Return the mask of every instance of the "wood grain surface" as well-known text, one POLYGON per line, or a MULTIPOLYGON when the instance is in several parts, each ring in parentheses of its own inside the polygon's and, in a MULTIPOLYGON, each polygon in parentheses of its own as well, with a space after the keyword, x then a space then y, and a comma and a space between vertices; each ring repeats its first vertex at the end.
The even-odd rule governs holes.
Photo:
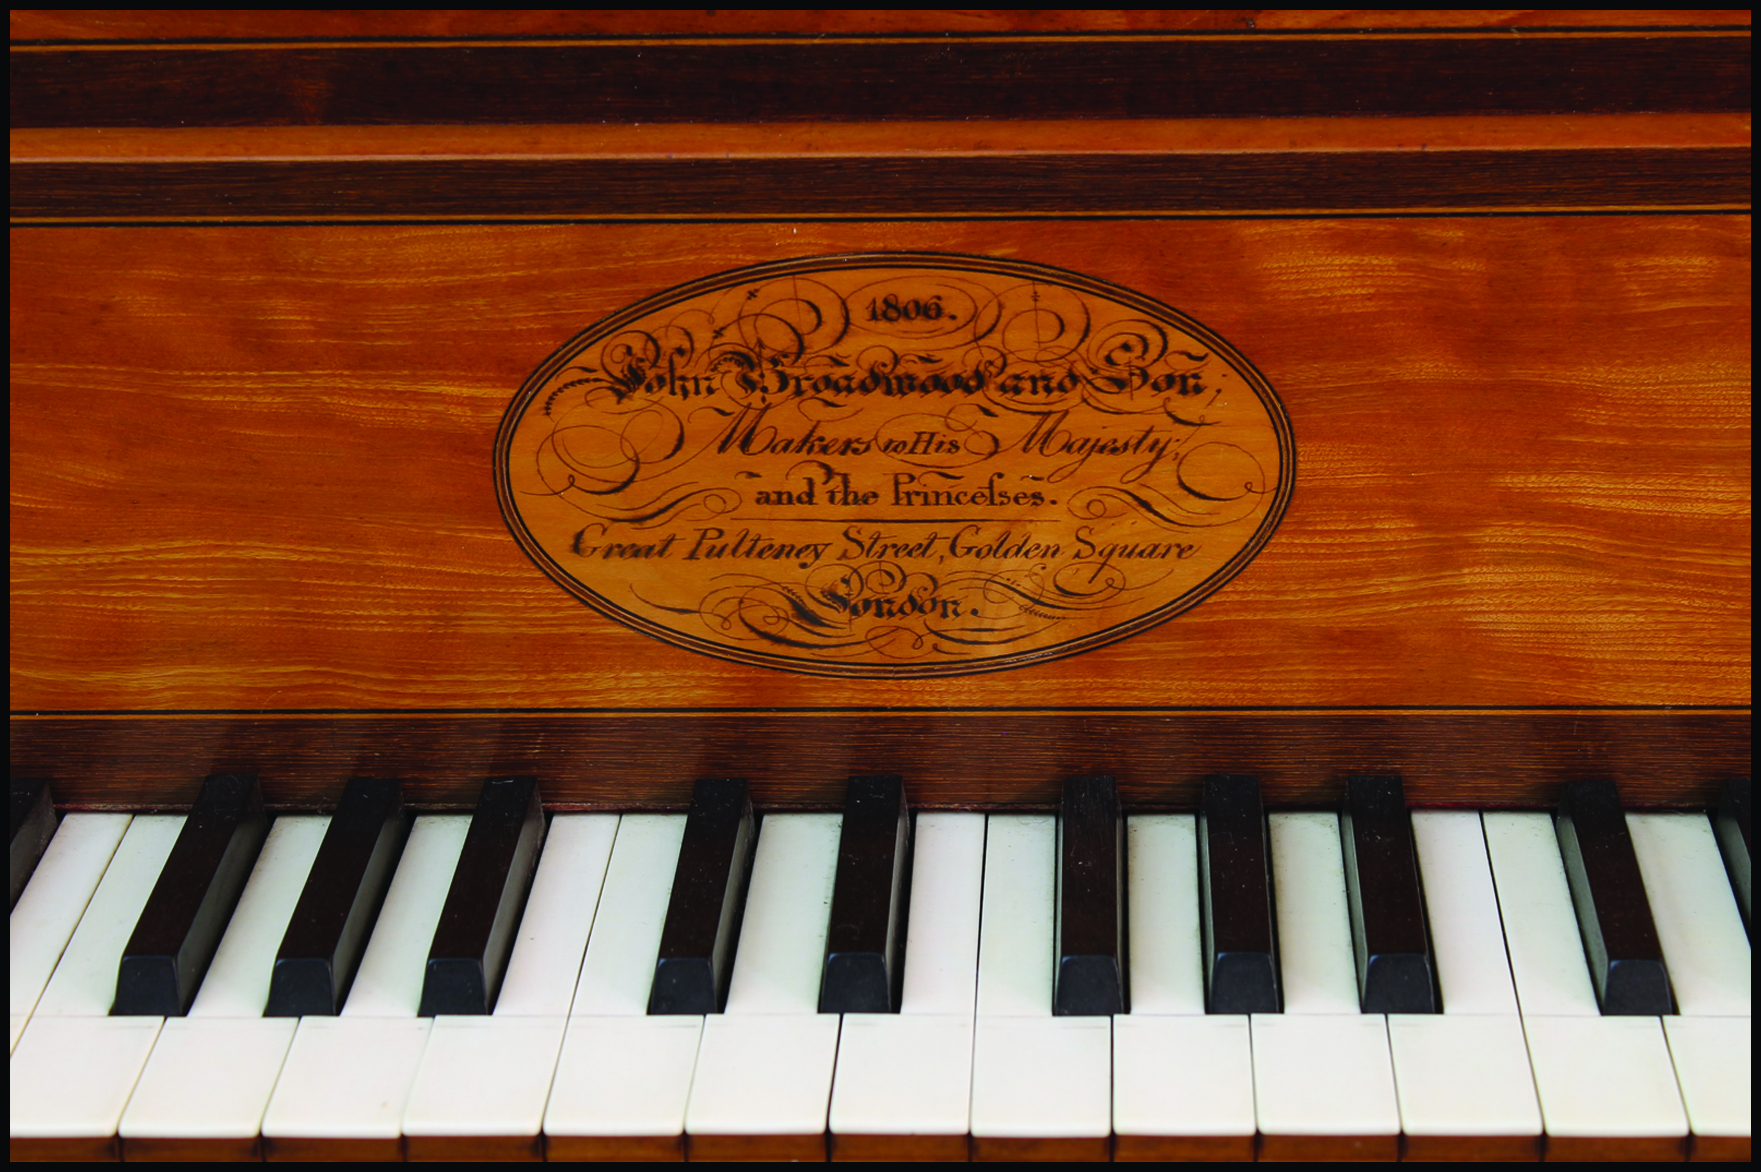
POLYGON ((11 197, 14 223, 146 221, 616 219, 858 217, 1240 215, 1327 211, 1392 212, 1734 208, 1750 202, 1749 115, 1661 113, 1521 116, 744 124, 73 128, 12 130, 11 197))
POLYGON ((683 1162, 685 1158, 685 1137, 681 1134, 673 1136, 545 1136, 545 1159, 552 1162, 573 1161, 612 1162, 616 1161, 643 1162, 683 1162))
POLYGON ((1746 1136, 1733 1137, 1690 1136, 1689 1160, 1709 1162, 1749 1162, 1751 1158, 1751 1138, 1746 1136))
POLYGON ((830 1133, 829 1138, 829 1160, 836 1162, 967 1162, 970 1155, 970 1137, 966 1135, 913 1135, 849 1134, 830 1133))
POLYGON ((686 1136, 688 1159, 693 1162, 827 1162, 827 1134, 817 1134, 766 1135, 760 1134, 706 1135, 694 1134, 686 1136))
POLYGON ((1749 222, 1734 215, 1015 225, 1011 224, 15 229, 12 235, 12 699, 14 711, 866 707, 1744 705, 1749 699, 1749 222), (1003 674, 911 683, 816 680, 674 650, 598 617, 536 572, 507 533, 490 487, 490 446, 502 411, 525 376, 572 332, 644 296, 701 274, 783 256, 924 247, 1040 260, 1115 281, 1187 311, 1231 342, 1265 374, 1288 408, 1297 440, 1295 498, 1267 549, 1220 593, 1173 622, 1081 657, 1003 674))
POLYGON ((13 1162, 115 1162, 121 1159, 118 1136, 112 1135, 101 1137, 58 1138, 54 1137, 10 1137, 9 1159, 13 1162))
POLYGON ((1111 1137, 1054 1137, 1042 1138, 974 1136, 971 1141, 971 1162, 1109 1162, 1111 1137))
POLYGON ((1264 1162, 1396 1162, 1399 1158, 1400 1135, 1268 1135, 1263 1133, 1258 1136, 1257 1160, 1264 1162))
POLYGON ((1549 1136, 1546 1142, 1544 1159, 1548 1162, 1682 1162, 1687 1158, 1689 1137, 1569 1137, 1549 1136))
POLYGON ((1255 1159, 1256 1136, 1148 1136, 1116 1134, 1113 1138, 1113 1161, 1118 1162, 1249 1162, 1255 1159))
POLYGON ((260 1136, 244 1137, 122 1137, 121 1142, 123 1162, 260 1162, 262 1158, 262 1141, 260 1136))
POLYGON ((95 40, 292 37, 362 37, 796 33, 801 34, 865 34, 929 30, 977 34, 1021 31, 1320 30, 1324 29, 1610 27, 1748 25, 1748 10, 717 10, 580 10, 13 10, 10 17, 13 40, 95 40))
POLYGON ((544 1136, 535 1134, 528 1136, 404 1136, 405 1157, 408 1162, 542 1162, 545 1158, 544 1136))
POLYGON ((60 128, 13 128, 8 134, 14 163, 223 160, 241 162, 326 158, 335 160, 470 159, 757 159, 798 156, 874 160, 948 155, 994 157, 1028 154, 1125 156, 1324 151, 1405 152, 1467 150, 1743 148, 1751 142, 1751 116, 1745 113, 1660 113, 1496 116, 1312 117, 1249 119, 1090 119, 1078 121, 911 121, 798 123, 528 124, 513 126, 407 126, 60 128))
POLYGON ((1510 1162, 1539 1162, 1542 1158, 1546 1141, 1544 1136, 1424 1136, 1402 1135, 1400 1139, 1400 1161, 1429 1162, 1485 1161, 1510 1162))
POLYGON ((15 221, 480 220, 498 218, 614 220, 852 218, 917 219, 952 216, 1137 216, 1364 212, 1717 210, 1746 208, 1750 200, 1750 149, 1673 147, 1648 150, 1537 149, 1515 154, 1499 151, 1242 153, 1108 156, 1022 153, 1004 157, 887 158, 863 167, 845 158, 475 160, 32 163, 11 168, 11 209, 15 221))
POLYGON ((1747 30, 1534 33, 1478 32, 1263 36, 1175 34, 1122 36, 617 38, 118 46, 101 51, 66 45, 13 46, 10 72, 10 124, 15 127, 766 121, 799 122, 940 119, 1156 118, 1747 111, 1750 100, 1747 30))
POLYGON ((383 1139, 314 1137, 280 1137, 262 1136, 264 1162, 403 1162, 403 1137, 383 1139))
POLYGON ((882 770, 904 775, 914 808, 1055 807, 1065 777, 1105 770, 1117 776, 1128 808, 1195 809, 1209 773, 1255 773, 1267 805, 1286 807, 1336 807, 1350 772, 1399 772, 1411 806, 1553 807, 1567 779, 1615 777, 1629 807, 1711 807, 1725 779, 1748 774, 1751 742, 1746 710, 1337 711, 825 710, 539 713, 12 717, 11 768, 52 776, 61 808, 187 809, 207 772, 255 769, 270 805, 281 810, 334 809, 348 777, 363 774, 401 777, 406 801, 425 809, 469 809, 488 775, 537 775, 549 809, 685 809, 699 776, 741 776, 760 808, 841 808, 847 776, 882 770))

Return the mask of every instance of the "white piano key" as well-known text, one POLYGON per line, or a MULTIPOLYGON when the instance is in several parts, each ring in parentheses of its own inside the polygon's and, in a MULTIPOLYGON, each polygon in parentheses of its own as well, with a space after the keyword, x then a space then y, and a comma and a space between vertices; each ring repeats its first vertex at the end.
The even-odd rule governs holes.
POLYGON ((575 1015, 645 1015, 686 819, 684 815, 626 814, 620 819, 571 1009, 575 1015))
POLYGON ((1285 1014, 1357 1014, 1360 1010, 1346 891, 1338 816, 1332 812, 1271 813, 1268 820, 1285 1014))
POLYGON ((1687 1134, 1687 1121, 1660 1018, 1636 1016, 1545 1016, 1524 1014, 1523 1022, 1546 1133, 1556 1137, 1673 1137, 1687 1134))
POLYGON ((1662 1018, 1667 1042, 1691 1129, 1696 1136, 1721 1137, 1751 1136, 1752 1023, 1750 1017, 1732 1018, 1671 1016, 1662 1018))
POLYGON ((16 1047, 20 1032, 36 1005, 132 818, 127 814, 99 814, 69 813, 61 821, 10 917, 10 1010, 13 1017, 12 1046, 16 1047))
POLYGON ((1626 818, 1680 1015, 1746 1018, 1751 1012, 1751 949, 1709 819, 1703 813, 1629 813, 1626 818))
POLYGON ((330 819, 323 816, 285 816, 276 819, 251 872, 187 1018, 171 1018, 160 1035, 121 1120, 120 1135, 130 1137, 250 1138, 257 1134, 298 1023, 294 1018, 261 1018, 274 959, 330 819))
POLYGON ((1122 1136, 1251 1136, 1256 1129, 1251 1037, 1247 1015, 1143 1015, 1134 1008, 1132 1014, 1113 1018, 1113 1131, 1122 1136))
POLYGON ((1408 1136, 1532 1136, 1541 1132, 1541 1116, 1530 1070, 1521 1020, 1516 1014, 1497 1015, 1483 1013, 1456 1015, 1388 1015, 1388 1030, 1402 1129, 1408 1136))
POLYGON ((1523 1016, 1600 1016, 1551 816, 1546 813, 1486 812, 1482 819, 1518 1002, 1523 1016))
POLYGON ((340 1017, 302 1017, 264 1119, 263 1134, 268 1137, 394 1139, 400 1135, 403 1114, 430 1032, 431 1020, 416 1018, 426 959, 470 821, 468 814, 420 815, 414 822, 340 1017))
POLYGON ((686 1131, 695 1134, 816 1134, 825 1132, 838 1038, 839 1016, 816 1012, 842 815, 767 815, 761 826, 725 1013, 706 1018, 686 1114, 686 1131))
POLYGON ((253 1018, 192 1017, 167 1019, 120 1121, 119 1133, 125 1137, 249 1138, 257 1135, 298 1022, 292 1018, 253 1018))
POLYGON ((1056 818, 1037 815, 993 815, 988 818, 979 956, 978 1011, 973 1047, 971 1124, 973 1136, 1005 1138, 1106 1136, 1111 1126, 1111 1017, 1052 1017, 1056 864, 1056 818))
POLYGON ((104 1137, 113 1136, 165 1019, 157 1017, 52 1016, 39 1013, 32 1018, 9 1061, 10 1134, 15 1137, 104 1137))
POLYGON ((341 1013, 346 1017, 415 1017, 419 1004, 427 957, 470 822, 470 814, 422 815, 415 820, 341 1013))
POLYGON ((617 815, 559 815, 552 820, 517 934, 506 980, 491 1017, 437 1017, 408 1096, 402 1124, 406 1136, 535 1136, 541 1127, 571 1004, 618 825, 617 815))
POLYGON ((330 821, 327 815, 283 815, 275 819, 189 1011, 189 1017, 256 1018, 263 1014, 276 955, 330 821))
POLYGON ((908 918, 901 1014, 971 1015, 975 1005, 984 870, 986 815, 967 813, 922 813, 916 818, 912 863, 912 890, 908 918))
POLYGON ((263 1120, 262 1132, 266 1137, 305 1138, 398 1139, 406 1101, 431 1029, 432 1019, 416 1018, 413 1013, 399 1017, 304 1017, 300 1022, 263 1120))
POLYGON ((625 1014, 614 1016, 574 1016, 569 1022, 546 1109, 544 1131, 551 1136, 681 1136, 702 1034, 704 1017, 689 1015, 640 1016, 625 1014))
POLYGON ((1040 815, 990 815, 987 824, 979 955, 977 1010, 983 1016, 1051 1016, 1053 978, 1056 818, 1040 815))
POLYGON ((804 1012, 773 1014, 747 1013, 714 1015, 706 1017, 686 1113, 686 1132, 703 1135, 819 1135, 826 1130, 831 1085, 839 1037, 839 1015, 804 1012))
POLYGON ((555 815, 547 834, 493 1015, 498 1016, 563 1016, 569 1013, 619 822, 616 814, 555 815))
POLYGON ((726 1014, 816 1014, 842 817, 838 814, 774 814, 765 816, 760 830, 725 1010, 726 1014))
POLYGON ((831 1132, 855 1135, 964 1135, 969 1131, 974 1027, 971 1014, 901 1014, 848 1014, 843 1017, 829 1118, 831 1132))
POLYGON ((977 1019, 973 1054, 972 1135, 983 1138, 1101 1137, 1111 1130, 1111 1017, 1054 1017, 1048 1016, 981 1016, 977 1019))
POLYGON ((540 1131, 567 1019, 561 1015, 490 1017, 445 1016, 436 1018, 405 1108, 402 1126, 405 1135, 448 1136, 534 1136, 540 1131))
POLYGON ((552 1136, 681 1136, 702 1032, 702 1016, 644 1016, 686 818, 681 815, 630 814, 619 821, 585 955, 546 1108, 544 1130, 552 1136))
POLYGON ((1412 812, 1413 833, 1424 890, 1429 927, 1441 988, 1444 1015, 1516 1015, 1518 1009, 1481 817, 1476 811, 1422 810, 1412 812))
POLYGON ((37 1005, 35 1016, 106 1016, 114 1000, 120 958, 184 821, 183 815, 145 815, 132 818, 37 1005))
POLYGON ((1269 1135, 1343 1135, 1366 1136, 1399 1134, 1400 1120, 1384 1016, 1380 1015, 1314 1013, 1252 1016, 1251 1025, 1258 1130, 1269 1135))
MULTIPOLYGON (((1205 1005, 1199 917, 1198 868, 1195 817, 1190 814, 1131 815, 1127 820, 1130 1014, 1205 1014, 1205 1005)), ((1246 1046, 1245 1020, 1242 1024, 1242 1046, 1246 1046)))
POLYGON ((965 1135, 969 1129, 973 1032, 984 864, 985 816, 981 814, 920 813, 915 829, 903 996, 900 1014, 844 1015, 828 1122, 834 1133, 853 1135, 965 1135))

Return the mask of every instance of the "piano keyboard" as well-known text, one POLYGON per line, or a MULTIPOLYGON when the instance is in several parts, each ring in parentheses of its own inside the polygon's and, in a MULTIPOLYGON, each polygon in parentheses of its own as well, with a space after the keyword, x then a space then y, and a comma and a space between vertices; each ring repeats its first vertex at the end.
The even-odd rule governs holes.
POLYGON ((463 1158, 1630 1158, 1749 1158, 1750 1080, 1747 782, 1716 813, 1622 813, 1611 785, 1573 786, 1558 813, 1404 809, 1396 779, 1353 779, 1342 812, 1263 811, 1251 778, 1212 778, 1198 814, 1119 814, 1109 778, 1072 779, 1059 815, 924 812, 907 819, 897 779, 854 778, 847 813, 751 813, 741 782, 702 782, 690 814, 556 814, 545 828, 533 782, 490 781, 475 814, 403 815, 381 784, 353 783, 335 815, 265 815, 250 779, 212 778, 190 815, 69 813, 52 832, 15 797, 11 934, 12 1157, 463 1158))

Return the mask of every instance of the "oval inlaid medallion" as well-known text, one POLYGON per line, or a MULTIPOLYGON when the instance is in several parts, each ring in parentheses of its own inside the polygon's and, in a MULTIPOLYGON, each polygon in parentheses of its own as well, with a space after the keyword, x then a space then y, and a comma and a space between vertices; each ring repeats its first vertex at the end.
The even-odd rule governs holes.
POLYGON ((1079 653, 1132 635, 1194 606, 1239 573, 1272 535, 1291 493, 1295 455, 1289 420, 1268 382, 1222 338, 1177 310, 1118 286, 1048 266, 980 257, 911 253, 803 258, 714 275, 644 300, 578 334, 529 377, 505 415, 496 444, 497 487, 504 516, 527 553, 557 582, 602 614, 671 643, 740 662, 826 675, 904 677, 991 671, 1079 653))

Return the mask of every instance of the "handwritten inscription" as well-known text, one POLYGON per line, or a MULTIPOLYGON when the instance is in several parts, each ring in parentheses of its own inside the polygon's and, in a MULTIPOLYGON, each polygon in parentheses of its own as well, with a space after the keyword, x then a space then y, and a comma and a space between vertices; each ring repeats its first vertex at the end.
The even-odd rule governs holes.
POLYGON ((613 618, 685 647, 743 661, 822 674, 886 676, 941 675, 1011 667, 1075 653, 1122 638, 1195 605, 1239 571, 1272 534, 1289 494, 1294 461, 1289 424, 1270 386, 1241 356, 1205 327, 1148 298, 1077 274, 1019 262, 926 253, 807 258, 718 275, 638 304, 574 338, 527 381, 506 414, 497 442, 497 488, 512 531, 536 562, 571 592, 613 618))

